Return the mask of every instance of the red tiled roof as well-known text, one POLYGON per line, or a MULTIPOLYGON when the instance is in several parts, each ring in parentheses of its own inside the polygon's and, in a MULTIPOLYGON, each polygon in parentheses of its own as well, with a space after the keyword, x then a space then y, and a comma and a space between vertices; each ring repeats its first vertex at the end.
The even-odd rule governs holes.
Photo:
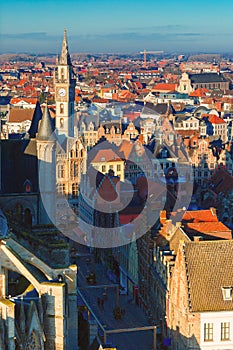
POLYGON ((197 234, 199 231, 200 235, 201 233, 220 238, 227 239, 232 239, 232 235, 230 229, 229 229, 221 222, 200 222, 196 223, 187 223, 185 228, 189 234, 191 230, 192 233, 196 232, 197 234))
POLYGON ((34 109, 18 109, 12 108, 11 110, 10 108, 9 118, 8 122, 13 123, 22 122, 28 120, 32 120, 33 112, 34 114, 34 109))
POLYGON ((215 124, 225 124, 226 122, 221 118, 215 115, 209 115, 209 119, 208 117, 210 123, 215 124))
POLYGON ((163 91, 172 91, 176 90, 177 86, 177 84, 161 83, 154 85, 152 89, 152 91, 158 90, 163 91))
POLYGON ((10 102, 12 104, 17 104, 22 101, 23 101, 29 104, 36 104, 37 100, 37 98, 12 98, 10 102))
POLYGON ((123 140, 120 146, 119 151, 120 152, 122 152, 124 156, 125 159, 129 159, 128 158, 131 152, 133 147, 133 143, 129 141, 125 140, 123 140))
POLYGON ((186 211, 183 216, 182 221, 188 221, 193 223, 206 222, 218 222, 218 219, 216 214, 214 211, 214 209, 210 209, 206 210, 202 210, 190 211, 186 211))
POLYGON ((190 94, 190 96, 195 97, 205 97, 206 95, 207 92, 208 94, 209 90, 205 88, 199 88, 197 89, 190 94))
POLYGON ((112 150, 110 149, 101 149, 103 150, 99 150, 92 161, 92 163, 104 162, 121 161, 123 160, 112 150))

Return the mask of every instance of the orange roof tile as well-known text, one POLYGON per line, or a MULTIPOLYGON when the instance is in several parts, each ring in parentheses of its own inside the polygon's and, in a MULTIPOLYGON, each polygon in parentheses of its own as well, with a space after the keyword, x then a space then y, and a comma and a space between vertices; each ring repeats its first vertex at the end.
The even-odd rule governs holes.
POLYGON ((172 91, 176 90, 177 86, 177 84, 161 83, 154 85, 152 89, 152 91, 172 91))
POLYGON ((190 211, 186 211, 183 216, 182 221, 187 221, 195 223, 202 222, 218 222, 218 219, 216 213, 214 209, 209 209, 207 210, 202 210, 190 211))
POLYGON ((225 124, 226 122, 221 118, 215 115, 209 115, 209 116, 208 118, 210 123, 215 124, 225 124))
POLYGON ((209 90, 205 88, 199 88, 197 89, 190 94, 191 97, 205 97, 207 92, 208 94, 209 92, 209 90))
POLYGON ((186 223, 185 228, 189 234, 191 230, 192 233, 196 232, 202 234, 202 233, 207 235, 225 239, 232 239, 232 237, 231 230, 226 227, 222 222, 201 222, 197 223, 186 223))

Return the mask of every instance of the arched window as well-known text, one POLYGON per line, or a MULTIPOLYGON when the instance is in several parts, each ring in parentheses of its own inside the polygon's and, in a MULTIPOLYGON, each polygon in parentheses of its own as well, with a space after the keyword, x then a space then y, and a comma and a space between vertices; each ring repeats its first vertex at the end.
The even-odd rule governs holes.
POLYGON ((31 182, 27 179, 24 183, 23 188, 24 186, 24 192, 29 193, 32 191, 32 186, 31 182))
POLYGON ((60 105, 60 114, 63 114, 64 112, 64 104, 62 102, 60 105))
POLYGON ((29 227, 29 229, 32 225, 32 217, 31 212, 29 208, 26 208, 24 212, 24 220, 25 226, 29 227))
POLYGON ((62 118, 60 118, 60 128, 64 128, 64 119, 62 118))
POLYGON ((21 222, 22 222, 23 218, 23 207, 22 205, 18 203, 16 206, 16 219, 21 222))

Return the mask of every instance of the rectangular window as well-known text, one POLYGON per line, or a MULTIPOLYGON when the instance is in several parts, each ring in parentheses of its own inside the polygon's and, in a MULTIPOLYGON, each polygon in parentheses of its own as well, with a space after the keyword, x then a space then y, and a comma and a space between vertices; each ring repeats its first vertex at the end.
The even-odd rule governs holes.
POLYGON ((213 323, 205 323, 204 326, 204 341, 213 341, 213 323))
POLYGON ((58 194, 63 195, 65 194, 65 184, 58 184, 57 189, 58 194))
POLYGON ((105 173, 106 171, 106 166, 104 164, 102 167, 102 172, 105 173))
POLYGON ((121 165, 117 165, 117 171, 121 171, 121 165))
POLYGON ((221 325, 221 339, 222 341, 226 340, 230 340, 230 322, 222 322, 221 325))
POLYGON ((64 166, 62 165, 58 165, 58 178, 64 178, 64 172, 65 174, 64 170, 64 166))

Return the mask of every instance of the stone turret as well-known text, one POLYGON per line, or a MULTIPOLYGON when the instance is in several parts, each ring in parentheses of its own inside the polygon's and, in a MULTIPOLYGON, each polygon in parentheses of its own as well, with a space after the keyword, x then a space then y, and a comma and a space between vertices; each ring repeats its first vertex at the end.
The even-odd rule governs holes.
POLYGON ((48 105, 46 104, 42 119, 41 120, 39 127, 37 138, 37 140, 44 141, 54 141, 55 139, 54 135, 53 134, 53 129, 51 121, 51 117, 49 112, 48 105))
POLYGON ((51 118, 49 112, 47 104, 46 106, 40 123, 36 141, 37 151, 38 165, 39 187, 41 203, 40 208, 40 222, 46 224, 55 223, 55 218, 56 208, 55 204, 56 194, 56 139, 53 130, 51 122, 51 118))

